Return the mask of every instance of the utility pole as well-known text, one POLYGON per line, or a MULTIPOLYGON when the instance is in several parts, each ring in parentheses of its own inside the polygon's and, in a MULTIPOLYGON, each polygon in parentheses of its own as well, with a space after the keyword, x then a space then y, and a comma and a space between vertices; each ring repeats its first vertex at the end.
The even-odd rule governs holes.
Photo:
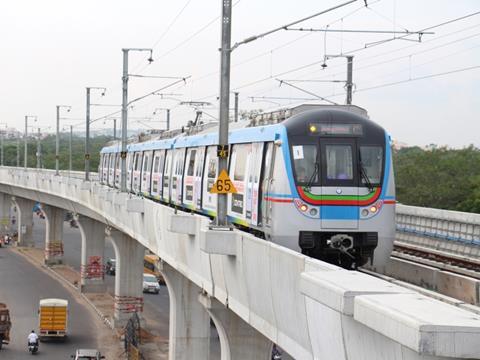
POLYGON ((55 175, 58 176, 59 174, 59 135, 60 129, 59 131, 60 121, 60 108, 65 107, 63 108, 67 108, 67 112, 69 112, 71 108, 71 106, 65 105, 57 105, 56 108, 56 138, 55 167, 55 175))
POLYGON ((85 181, 89 181, 90 163, 90 108, 90 89, 88 86, 86 89, 86 127, 85 148, 85 152, 84 156, 85 162, 85 181))
POLYGON ((123 64, 122 87, 122 107, 121 111, 122 125, 121 152, 121 192, 126 192, 127 190, 126 182, 127 178, 126 168, 127 146, 127 114, 128 92, 128 49, 122 49, 123 55, 123 64))
POLYGON ((238 104, 239 98, 239 94, 238 92, 234 92, 235 97, 235 101, 234 116, 234 121, 237 122, 238 122, 238 113, 239 107, 238 109, 239 102, 238 104))
POLYGON ((129 51, 149 51, 150 53, 149 63, 153 62, 152 55, 153 49, 139 48, 122 48, 123 56, 123 63, 122 86, 122 108, 121 112, 122 120, 122 127, 121 150, 121 173, 120 192, 126 192, 127 190, 126 182, 127 178, 126 160, 127 154, 127 140, 128 134, 127 117, 128 95, 128 57, 129 51))
POLYGON ((1 133, 0 144, 1 149, 0 162, 1 166, 5 165, 4 164, 4 133, 1 133))
POLYGON ((16 141, 16 148, 17 152, 16 153, 17 167, 20 167, 20 139, 18 134, 16 141))
POLYGON ((113 120, 114 124, 113 131, 113 139, 116 140, 117 138, 117 120, 115 117, 113 120))
POLYGON ((347 72, 346 91, 347 93, 346 98, 346 102, 347 106, 352 104, 352 99, 353 79, 353 56, 349 55, 351 56, 346 56, 347 60, 347 72))
POLYGON ((38 127, 37 138, 37 169, 39 169, 42 167, 41 162, 41 140, 40 142, 41 131, 40 133, 41 129, 39 128, 38 127))
POLYGON ((89 181, 90 167, 90 104, 90 95, 91 89, 95 89, 102 90, 101 96, 105 96, 106 88, 102 87, 86 87, 86 127, 85 148, 85 152, 84 156, 85 162, 85 181, 89 181))
POLYGON ((60 112, 60 107, 58 104, 56 107, 56 141, 55 160, 55 175, 59 176, 59 132, 60 112))
POLYGON ((73 171, 72 170, 72 139, 73 127, 74 126, 70 125, 70 129, 69 146, 69 172, 73 171))
MULTIPOLYGON (((221 50, 221 71, 220 94, 219 127, 219 141, 218 149, 224 151, 218 151, 219 156, 218 159, 218 175, 224 170, 227 171, 228 163, 228 138, 229 116, 230 77, 231 34, 232 8, 231 0, 222 0, 222 18, 221 25, 222 29, 221 50)), ((216 226, 223 227, 227 227, 227 194, 217 194, 217 209, 216 226)))
POLYGON ((26 115, 25 118, 25 123, 24 142, 24 168, 26 171, 27 167, 27 161, 28 151, 27 144, 28 126, 28 115, 26 115))
POLYGON ((170 109, 166 109, 166 131, 169 131, 170 129, 170 109))

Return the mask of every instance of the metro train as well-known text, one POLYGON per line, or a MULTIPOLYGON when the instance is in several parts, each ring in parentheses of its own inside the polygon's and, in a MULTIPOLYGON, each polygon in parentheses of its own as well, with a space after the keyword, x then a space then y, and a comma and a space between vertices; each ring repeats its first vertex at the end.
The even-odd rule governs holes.
MULTIPOLYGON (((370 120, 364 109, 350 105, 302 105, 295 108, 259 115, 255 118, 230 123, 228 173, 238 193, 228 195, 228 219, 235 226, 265 239, 315 258, 349 269, 367 264, 376 269, 385 264, 392 251, 395 227, 395 191, 389 135, 382 127, 370 120)), ((217 195, 210 192, 219 173, 217 162, 218 124, 192 125, 181 130, 165 132, 147 139, 138 138, 127 145, 127 190, 163 204, 215 218, 217 195)), ((120 142, 102 148, 99 169, 100 182, 111 187, 120 188, 120 142)))

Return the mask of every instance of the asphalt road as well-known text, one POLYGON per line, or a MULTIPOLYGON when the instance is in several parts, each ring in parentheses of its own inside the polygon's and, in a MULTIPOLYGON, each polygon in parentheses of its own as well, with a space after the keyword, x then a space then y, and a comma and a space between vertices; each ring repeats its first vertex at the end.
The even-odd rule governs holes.
POLYGON ((8 305, 12 319, 11 342, 0 351, 0 359, 13 360, 32 359, 26 347, 26 339, 32 328, 38 332, 38 317, 37 313, 39 300, 43 298, 60 298, 69 300, 69 317, 68 336, 66 342, 42 342, 37 356, 43 359, 54 360, 67 359, 74 353, 76 348, 97 348, 98 331, 97 326, 98 322, 87 308, 76 300, 74 295, 46 273, 35 266, 12 250, 2 247, 0 251, 0 301, 8 305))
MULTIPOLYGON (((149 330, 153 335, 161 337, 168 342, 169 334, 169 295, 166 285, 161 285, 159 294, 144 293, 144 310, 143 315, 149 330)), ((69 222, 64 222, 64 234, 63 238, 64 252, 64 263, 71 266, 80 272, 81 252, 81 235, 79 229, 70 227, 69 222)), ((34 221, 33 236, 36 248, 44 248, 45 234, 45 221, 34 214, 34 221)), ((210 353, 212 360, 220 359, 220 345, 218 335, 214 325, 211 330, 210 353)), ((109 258, 115 258, 113 246, 110 241, 106 240, 104 256, 105 261, 109 258)), ((115 277, 110 275, 105 275, 107 290, 110 294, 114 294, 114 287, 115 277)))
MULTIPOLYGON (((159 294, 144 294, 144 316, 147 322, 148 328, 156 335, 168 340, 169 332, 169 297, 167 287, 162 285, 159 294)), ((73 267, 75 270, 80 271, 81 253, 81 235, 79 229, 70 227, 69 222, 64 222, 64 235, 63 239, 64 247, 64 263, 73 267)), ((40 219, 37 215, 34 214, 34 222, 33 235, 36 248, 44 248, 45 236, 45 220, 40 219)), ((107 290, 110 294, 114 295, 114 287, 115 277, 110 275, 105 275, 107 290)), ((104 252, 105 261, 109 258, 115 258, 113 246, 107 239, 105 246, 105 254, 104 252)))

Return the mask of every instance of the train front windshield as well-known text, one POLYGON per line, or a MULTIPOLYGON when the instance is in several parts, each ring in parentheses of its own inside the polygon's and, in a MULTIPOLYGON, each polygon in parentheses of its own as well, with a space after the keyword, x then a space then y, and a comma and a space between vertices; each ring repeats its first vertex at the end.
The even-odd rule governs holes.
POLYGON ((363 129, 359 127, 356 134, 348 134, 352 136, 341 134, 307 133, 302 136, 297 135, 291 137, 291 151, 295 181, 297 185, 306 186, 362 186, 369 187, 381 185, 384 165, 384 136, 365 134, 363 129))

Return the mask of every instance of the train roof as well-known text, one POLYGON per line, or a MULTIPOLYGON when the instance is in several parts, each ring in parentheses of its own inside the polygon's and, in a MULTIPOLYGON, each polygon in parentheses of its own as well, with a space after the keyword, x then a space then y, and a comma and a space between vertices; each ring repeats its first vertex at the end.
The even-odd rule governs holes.
MULTIPOLYGON (((229 143, 242 143, 256 141, 275 141, 279 136, 281 131, 285 131, 285 125, 298 121, 299 117, 304 119, 307 115, 310 117, 312 113, 318 112, 325 114, 338 109, 357 118, 361 118, 368 121, 368 115, 366 110, 360 107, 353 105, 334 105, 312 104, 304 104, 288 109, 280 109, 267 113, 262 113, 257 115, 250 119, 229 123, 229 143)), ((155 134, 148 141, 141 141, 141 137, 136 137, 137 143, 133 138, 129 139, 130 143, 127 146, 127 152, 144 151, 160 149, 166 149, 199 146, 206 146, 218 144, 218 122, 214 123, 201 124, 196 126, 173 130, 159 134, 155 139, 155 134)), ((104 147, 100 153, 105 153, 120 152, 121 146, 121 142, 119 141, 111 145, 104 147)))

